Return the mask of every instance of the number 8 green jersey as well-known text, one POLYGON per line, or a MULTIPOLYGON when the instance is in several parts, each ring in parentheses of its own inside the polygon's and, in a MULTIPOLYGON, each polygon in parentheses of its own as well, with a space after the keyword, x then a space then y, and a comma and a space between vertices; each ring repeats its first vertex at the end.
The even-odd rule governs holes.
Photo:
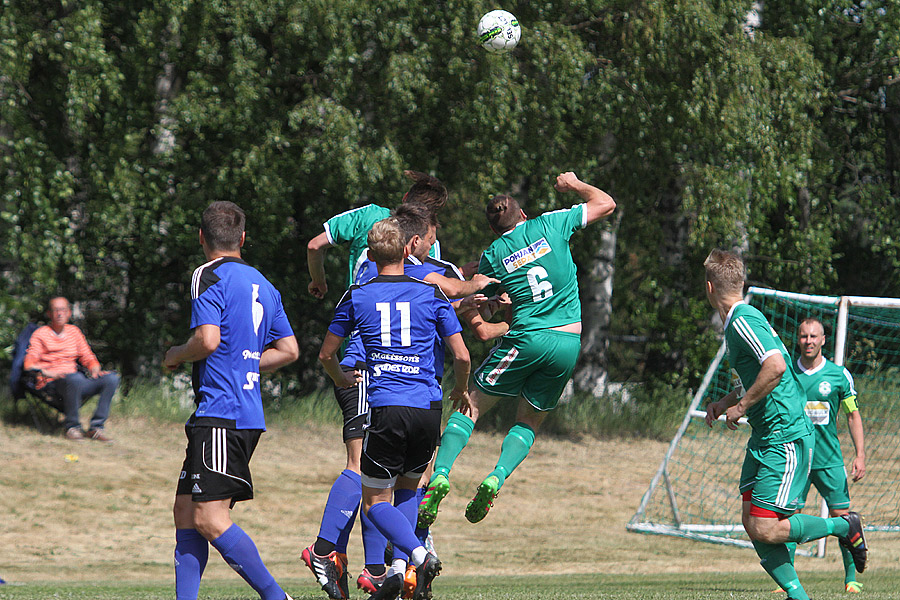
MULTIPOLYGON (((510 331, 531 331, 575 323, 582 319, 576 270, 569 246, 570 236, 577 230, 587 226, 585 206, 581 204, 567 209, 548 212, 520 223, 513 229, 503 234, 483 252, 479 266, 479 273, 498 279, 511 298, 514 311, 510 331)), ((497 284, 487 287, 483 294, 494 294, 497 284)))

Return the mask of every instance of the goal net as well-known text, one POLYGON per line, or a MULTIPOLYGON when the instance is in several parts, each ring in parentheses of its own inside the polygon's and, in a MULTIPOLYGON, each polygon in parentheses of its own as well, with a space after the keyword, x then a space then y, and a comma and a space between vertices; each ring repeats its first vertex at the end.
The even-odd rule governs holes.
MULTIPOLYGON (((825 325, 826 335, 825 355, 836 363, 845 365, 854 377, 865 434, 866 470, 864 480, 850 484, 851 508, 863 515, 866 531, 900 531, 900 343, 900 299, 890 298, 815 296, 751 287, 745 300, 762 311, 796 359, 798 323, 813 315, 825 325)), ((750 432, 746 422, 735 431, 728 430, 721 421, 709 429, 704 422, 706 404, 733 390, 732 375, 723 344, 713 360, 661 464, 627 529, 633 532, 668 535, 716 543, 751 546, 741 523, 741 504, 738 491, 741 464, 750 432)), ((844 417, 837 424, 846 465, 856 456, 844 417)), ((812 487, 803 512, 823 515, 824 504, 812 487)), ((825 548, 824 541, 797 552, 823 556, 825 548)))

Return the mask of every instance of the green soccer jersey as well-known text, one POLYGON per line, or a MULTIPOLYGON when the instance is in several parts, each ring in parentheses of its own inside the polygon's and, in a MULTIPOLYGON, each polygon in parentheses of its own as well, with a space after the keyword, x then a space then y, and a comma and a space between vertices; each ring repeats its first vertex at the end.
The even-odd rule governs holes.
POLYGON ((729 363, 738 374, 745 390, 750 389, 760 372, 762 363, 772 355, 781 354, 786 364, 786 369, 775 389, 749 409, 746 416, 752 430, 748 445, 752 450, 761 446, 789 442, 812 433, 812 426, 804 411, 805 397, 797 378, 790 355, 777 334, 759 310, 743 302, 738 302, 730 310, 725 323, 725 336, 729 363))
MULTIPOLYGON (((511 299, 514 313, 510 331, 531 331, 556 327, 581 321, 581 310, 576 272, 569 246, 569 240, 573 232, 586 226, 586 213, 583 203, 567 209, 552 211, 521 223, 495 240, 482 255, 478 272, 499 280, 511 299)), ((482 292, 489 296, 499 287, 495 283, 482 292)))
POLYGON ((806 394, 805 411, 814 426, 815 434, 815 448, 811 469, 819 469, 843 466, 843 459, 836 424, 839 411, 842 407, 845 414, 856 410, 856 392, 852 376, 847 369, 823 358, 823 363, 806 371, 799 359, 796 364, 800 383, 806 394))
MULTIPOLYGON (((373 204, 369 204, 358 208, 349 210, 334 216, 324 223, 324 228, 328 242, 334 246, 350 243, 348 276, 345 287, 349 287, 355 280, 359 268, 366 259, 367 243, 367 236, 373 225, 377 222, 390 216, 390 209, 373 204)), ((441 258, 439 244, 436 240, 428 255, 437 259, 441 258)))

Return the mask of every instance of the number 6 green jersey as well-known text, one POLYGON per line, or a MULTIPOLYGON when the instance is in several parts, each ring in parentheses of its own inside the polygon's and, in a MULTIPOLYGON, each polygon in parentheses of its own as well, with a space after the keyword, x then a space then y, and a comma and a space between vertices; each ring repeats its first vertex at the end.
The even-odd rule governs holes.
MULTIPOLYGON (((480 273, 500 280, 512 302, 514 313, 510 331, 531 331, 575 323, 582 319, 576 271, 569 246, 569 240, 573 232, 586 226, 586 213, 583 203, 567 209, 552 211, 520 223, 513 229, 503 234, 483 252, 479 266, 480 273)), ((498 286, 494 284, 482 292, 490 296, 498 286)))

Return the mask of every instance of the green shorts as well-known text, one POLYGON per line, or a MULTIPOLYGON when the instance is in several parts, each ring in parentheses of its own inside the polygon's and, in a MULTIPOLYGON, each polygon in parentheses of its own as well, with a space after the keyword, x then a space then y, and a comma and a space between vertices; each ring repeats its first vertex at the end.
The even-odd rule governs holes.
POLYGON ((849 509, 850 503, 847 474, 844 465, 811 470, 807 483, 804 489, 802 499, 805 501, 811 485, 814 485, 830 509, 849 509))
POLYGON ((804 504, 804 489, 807 487, 815 435, 811 433, 791 442, 762 446, 756 449, 747 448, 741 474, 740 489, 742 493, 752 488, 752 502, 755 506, 784 514, 789 514, 801 509, 804 504))
POLYGON ((554 409, 574 369, 581 348, 580 335, 574 333, 545 329, 536 331, 509 333, 501 339, 475 373, 474 385, 485 394, 496 396, 516 397, 521 396, 540 412, 554 409))

